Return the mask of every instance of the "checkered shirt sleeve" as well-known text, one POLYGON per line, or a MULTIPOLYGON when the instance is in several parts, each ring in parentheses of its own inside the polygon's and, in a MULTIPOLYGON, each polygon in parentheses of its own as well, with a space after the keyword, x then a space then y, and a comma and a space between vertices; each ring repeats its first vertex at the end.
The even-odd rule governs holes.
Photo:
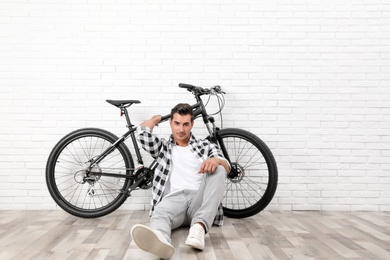
POLYGON ((150 153, 153 158, 156 159, 159 154, 161 149, 162 149, 163 143, 163 139, 160 138, 156 135, 152 134, 152 129, 143 126, 139 126, 136 133, 137 139, 141 144, 143 149, 147 152, 150 153))

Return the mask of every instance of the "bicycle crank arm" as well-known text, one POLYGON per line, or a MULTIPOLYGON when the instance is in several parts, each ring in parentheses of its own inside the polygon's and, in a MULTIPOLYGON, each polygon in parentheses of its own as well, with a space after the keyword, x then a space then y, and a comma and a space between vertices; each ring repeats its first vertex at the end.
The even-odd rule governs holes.
POLYGON ((121 193, 125 193, 128 197, 130 196, 132 191, 136 189, 144 180, 144 178, 140 178, 138 179, 131 185, 127 191, 125 190, 121 190, 121 193))

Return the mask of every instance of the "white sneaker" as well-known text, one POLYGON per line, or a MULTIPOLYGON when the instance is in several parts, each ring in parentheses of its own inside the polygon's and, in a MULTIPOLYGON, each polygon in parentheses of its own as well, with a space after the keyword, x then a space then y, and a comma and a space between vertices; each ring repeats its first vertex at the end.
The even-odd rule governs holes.
POLYGON ((143 250, 151 253, 161 258, 165 259, 169 259, 174 253, 174 248, 167 240, 162 233, 158 231, 141 224, 137 224, 132 227, 131 231, 131 235, 133 239, 137 246, 143 250))
POLYGON ((189 233, 189 234, 186 240, 185 244, 197 249, 202 250, 204 249, 204 244, 205 244, 204 240, 205 232, 204 228, 199 224, 195 224, 190 228, 189 233))

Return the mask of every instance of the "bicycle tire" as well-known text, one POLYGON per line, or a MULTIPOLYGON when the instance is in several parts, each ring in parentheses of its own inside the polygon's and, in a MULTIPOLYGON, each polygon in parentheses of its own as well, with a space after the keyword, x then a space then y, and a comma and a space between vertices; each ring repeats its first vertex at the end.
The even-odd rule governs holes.
POLYGON ((257 136, 245 130, 232 128, 219 130, 217 138, 219 143, 224 145, 230 159, 232 169, 226 179, 226 189, 222 203, 225 216, 233 218, 244 218, 252 216, 263 210, 271 201, 277 189, 278 175, 277 164, 271 151, 265 143, 257 136))
MULTIPOLYGON (((101 154, 105 149, 113 144, 119 138, 106 130, 95 128, 85 128, 71 132, 60 140, 55 146, 49 156, 46 167, 46 183, 51 196, 59 207, 67 212, 75 216, 85 218, 95 218, 103 216, 113 212, 121 206, 127 198, 126 192, 133 181, 123 178, 117 178, 100 175, 92 176, 96 178, 86 180, 86 174, 85 170, 90 166, 89 160, 101 154)), ((101 161, 93 166, 93 171, 111 170, 110 172, 130 175, 135 166, 130 152, 126 145, 122 142, 116 148, 101 161)))

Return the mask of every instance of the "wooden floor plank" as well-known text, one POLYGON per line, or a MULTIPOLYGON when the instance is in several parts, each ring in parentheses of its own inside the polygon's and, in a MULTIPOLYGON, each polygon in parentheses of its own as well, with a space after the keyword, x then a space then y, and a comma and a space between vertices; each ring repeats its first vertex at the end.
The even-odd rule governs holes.
MULTIPOLYGON (((172 234, 172 243, 176 250, 172 260, 190 259, 198 260, 271 259, 374 259, 390 259, 390 213, 384 212, 338 212, 292 211, 283 212, 273 211, 264 211, 252 217, 244 219, 234 219, 226 218, 224 227, 212 227, 205 238, 205 251, 193 250, 185 245, 185 240, 188 234, 188 227, 184 227, 174 230, 172 234)), ((96 219, 83 219, 72 216, 62 211, 0 211, 0 259, 13 259, 17 260, 30 259, 82 259, 95 260, 104 259, 153 260, 158 258, 151 254, 140 250, 131 239, 130 230, 132 226, 139 223, 146 225, 149 221, 148 211, 117 211, 107 216, 96 219)))

